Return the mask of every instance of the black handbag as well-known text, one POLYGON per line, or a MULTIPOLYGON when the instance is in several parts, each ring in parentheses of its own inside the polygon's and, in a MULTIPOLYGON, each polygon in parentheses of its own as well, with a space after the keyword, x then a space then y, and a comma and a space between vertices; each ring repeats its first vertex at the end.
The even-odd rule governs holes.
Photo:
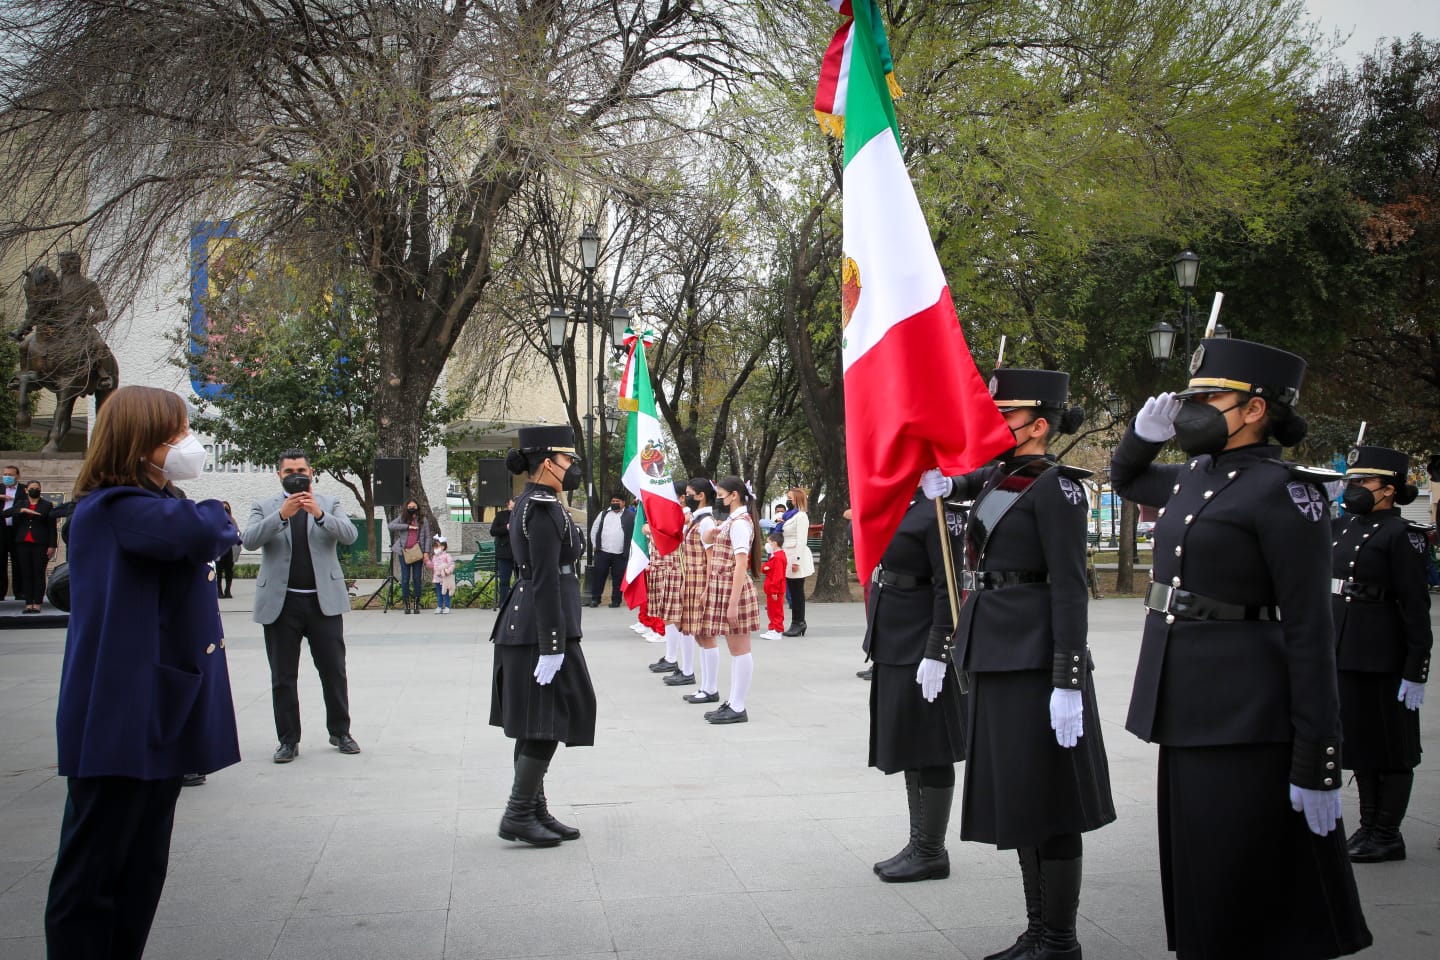
POLYGON ((70 609, 70 586, 68 566, 68 561, 57 564, 53 567, 48 577, 46 589, 46 595, 50 603, 57 609, 68 613, 70 609))

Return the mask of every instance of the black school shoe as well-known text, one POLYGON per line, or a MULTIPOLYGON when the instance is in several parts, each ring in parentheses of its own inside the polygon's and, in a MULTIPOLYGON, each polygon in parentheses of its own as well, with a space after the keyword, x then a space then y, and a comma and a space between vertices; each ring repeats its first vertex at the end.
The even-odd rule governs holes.
POLYGON ((273 755, 273 762, 278 763, 288 763, 294 760, 299 754, 298 745, 281 742, 278 746, 273 755))
POLYGON ((664 684, 670 686, 691 685, 696 682, 693 674, 687 674, 681 673, 677 671, 663 678, 664 684))
POLYGON ((329 741, 332 746, 336 746, 340 753, 345 754, 359 754, 361 750, 354 738, 348 734, 343 734, 338 736, 330 736, 329 741))
POLYGON ((712 724, 728 724, 749 722, 746 710, 736 711, 726 701, 718 710, 705 713, 705 719, 712 724))
POLYGON ((694 704, 701 704, 718 702, 718 692, 708 693, 702 691, 698 691, 694 693, 686 695, 682 695, 682 700, 694 704))
POLYGON ((653 673, 661 673, 668 674, 674 672, 677 667, 676 663, 668 660, 662 656, 658 661, 648 666, 649 671, 653 673))

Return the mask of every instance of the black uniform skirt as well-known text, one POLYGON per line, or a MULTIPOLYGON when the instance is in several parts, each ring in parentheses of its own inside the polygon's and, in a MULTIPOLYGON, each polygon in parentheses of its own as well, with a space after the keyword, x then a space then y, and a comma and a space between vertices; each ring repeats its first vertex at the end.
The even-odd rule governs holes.
POLYGON ((569 641, 566 646, 563 664, 549 685, 539 686, 533 675, 539 656, 538 645, 495 645, 490 725, 503 727, 506 736, 515 739, 558 740, 570 747, 593 745, 596 725, 596 698, 580 641, 569 641))
POLYGON ((964 697, 960 694, 954 673, 950 671, 935 702, 926 702, 915 679, 918 664, 901 666, 874 663, 870 695, 870 727, 869 764, 887 774, 964 761, 965 750, 964 725, 964 697))
POLYGON ((1408 770, 1417 766, 1421 758, 1419 711, 1409 710, 1396 699, 1402 677, 1389 674, 1339 671, 1338 678, 1343 736, 1342 765, 1345 769, 1389 771, 1408 770))
POLYGON ((1057 835, 1092 831, 1116 819, 1097 702, 1090 682, 1084 689, 1084 732, 1073 749, 1060 747, 1049 724, 1049 701, 1053 687, 1049 670, 970 673, 969 707, 969 748, 966 760, 960 836, 965 840, 991 843, 1002 849, 1039 845, 1057 835))
POLYGON ((1340 824, 1326 837, 1316 837, 1289 804, 1288 787, 1291 747, 1287 743, 1190 748, 1162 747, 1159 754, 1158 805, 1162 890, 1169 947, 1182 960, 1233 960, 1238 957, 1283 957, 1287 960, 1314 960, 1351 954, 1371 945, 1346 849, 1345 828, 1340 824))

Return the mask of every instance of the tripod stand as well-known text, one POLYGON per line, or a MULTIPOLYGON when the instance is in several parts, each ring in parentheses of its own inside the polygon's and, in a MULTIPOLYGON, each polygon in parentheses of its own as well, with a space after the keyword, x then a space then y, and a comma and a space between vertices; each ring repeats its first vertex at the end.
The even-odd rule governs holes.
POLYGON ((362 606, 362 609, 369 609, 370 604, 384 591, 383 612, 387 614, 393 605, 395 590, 397 586, 396 565, 396 554, 392 551, 390 555, 389 573, 386 578, 362 606))

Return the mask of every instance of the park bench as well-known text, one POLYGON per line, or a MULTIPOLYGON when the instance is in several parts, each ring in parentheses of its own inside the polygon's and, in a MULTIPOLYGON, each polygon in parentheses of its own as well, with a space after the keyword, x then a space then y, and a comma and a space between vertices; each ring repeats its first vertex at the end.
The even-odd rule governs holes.
POLYGON ((476 553, 468 559, 457 562, 454 573, 455 582, 457 589, 464 582, 478 588, 471 593, 466 606, 473 604, 487 586, 493 592, 496 587, 497 575, 495 548, 494 541, 482 541, 477 544, 476 553))

